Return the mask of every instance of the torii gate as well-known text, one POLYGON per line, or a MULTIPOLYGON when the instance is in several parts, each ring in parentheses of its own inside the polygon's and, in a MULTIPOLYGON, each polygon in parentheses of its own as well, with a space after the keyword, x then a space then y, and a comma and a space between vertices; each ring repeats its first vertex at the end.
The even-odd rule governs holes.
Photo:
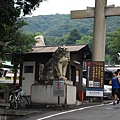
POLYGON ((107 6, 107 0, 95 0, 95 9, 94 7, 92 8, 93 7, 88 7, 87 10, 81 10, 71 11, 71 19, 89 18, 94 18, 94 25, 93 38, 93 42, 92 49, 93 47, 92 54, 92 60, 95 61, 104 61, 105 59, 105 47, 106 31, 106 17, 113 16, 119 16, 120 14, 120 7, 115 7, 115 5, 107 6))

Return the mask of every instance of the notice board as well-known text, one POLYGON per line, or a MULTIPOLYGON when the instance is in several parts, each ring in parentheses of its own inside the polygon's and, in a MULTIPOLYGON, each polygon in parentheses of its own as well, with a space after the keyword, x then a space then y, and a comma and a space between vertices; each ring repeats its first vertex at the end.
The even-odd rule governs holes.
POLYGON ((89 61, 87 64, 87 81, 86 92, 86 96, 97 97, 103 97, 103 93, 104 81, 104 62, 102 61, 89 61))

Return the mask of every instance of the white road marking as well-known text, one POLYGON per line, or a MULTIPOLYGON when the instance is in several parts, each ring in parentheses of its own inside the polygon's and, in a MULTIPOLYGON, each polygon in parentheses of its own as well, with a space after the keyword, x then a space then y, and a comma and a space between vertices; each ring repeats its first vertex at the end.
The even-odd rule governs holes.
POLYGON ((91 108, 98 107, 106 105, 109 105, 113 103, 108 103, 110 104, 103 104, 91 106, 81 108, 67 111, 58 113, 44 117, 37 119, 38 120, 43 120, 57 116, 64 114, 71 113, 71 112, 80 111, 91 108))
POLYGON ((105 108, 108 110, 112 110, 114 108, 105 108))

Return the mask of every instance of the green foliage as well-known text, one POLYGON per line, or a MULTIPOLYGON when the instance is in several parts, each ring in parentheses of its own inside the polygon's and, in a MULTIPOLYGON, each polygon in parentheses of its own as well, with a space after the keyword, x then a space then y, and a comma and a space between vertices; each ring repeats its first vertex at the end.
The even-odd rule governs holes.
POLYGON ((67 44, 65 45, 70 44, 74 44, 77 42, 75 41, 81 39, 82 33, 81 35, 77 29, 73 29, 70 33, 67 34, 62 36, 63 37, 56 37, 54 40, 53 39, 51 44, 54 45, 62 45, 67 44))
POLYGON ((25 25, 25 22, 19 18, 22 10, 24 14, 25 15, 31 13, 31 9, 32 10, 39 6, 39 3, 43 1, 41 0, 1 0, 0 3, 0 30, 1 31, 0 34, 0 40, 3 42, 7 42, 11 40, 11 36, 15 35, 11 33, 13 33, 19 29, 24 25, 25 25))
POLYGON ((56 39, 60 37, 49 36, 45 36, 44 41, 45 41, 45 45, 59 45, 60 41, 59 43, 58 40, 56 39))
POLYGON ((18 31, 14 34, 14 38, 9 44, 9 46, 4 46, 2 50, 3 55, 5 55, 4 59, 7 59, 6 54, 9 53, 8 55, 8 59, 11 59, 13 62, 14 60, 13 58, 15 54, 19 54, 17 55, 22 54, 25 52, 26 52, 30 51, 32 47, 35 43, 35 41, 32 36, 33 35, 28 35, 24 34, 19 31, 18 31))
POLYGON ((108 47, 110 51, 109 55, 110 54, 111 61, 117 63, 118 63, 118 60, 117 55, 120 51, 120 29, 118 29, 118 30, 112 33, 111 35, 111 39, 110 43, 108 47))
MULTIPOLYGON (((4 13, 6 12, 6 14, 3 14, 7 17, 6 15, 8 14, 9 19, 11 14, 13 16, 16 14, 20 15, 20 14, 22 11, 24 15, 29 14, 31 14, 31 11, 36 9, 36 7, 39 7, 40 2, 44 1, 42 0, 1 0, 0 3, 1 12, 5 12, 4 13)), ((4 16, 3 19, 5 18, 4 16)))
POLYGON ((2 43, 2 45, 0 45, 0 50, 3 55, 7 53, 8 51, 11 54, 23 52, 26 52, 30 50, 32 45, 34 44, 35 40, 33 40, 32 36, 23 34, 20 30, 24 25, 28 25, 27 24, 23 19, 19 18, 20 14, 21 14, 21 10, 23 10, 24 14, 27 14, 31 12, 31 10, 38 6, 39 2, 43 1, 41 0, 1 0, 0 3, 0 15, 1 13, 0 22, 0 40, 2 43))
POLYGON ((35 38, 37 36, 42 35, 38 32, 34 32, 36 33, 32 34, 32 37, 35 38))
POLYGON ((0 90, 4 89, 6 85, 7 84, 0 84, 0 90))
MULTIPOLYGON (((10 42, 8 46, 3 46, 2 51, 4 61, 5 60, 10 60, 12 62, 13 66, 14 76, 18 75, 17 74, 17 70, 18 66, 22 61, 23 57, 23 53, 28 52, 32 49, 32 47, 35 43, 35 39, 32 38, 32 36, 21 33, 23 32, 17 31, 14 33, 14 39, 10 42)), ((16 81, 16 77, 14 77, 14 82, 16 81)))
POLYGON ((91 50, 92 50, 92 36, 88 35, 84 35, 81 39, 76 41, 76 44, 88 44, 91 50))
POLYGON ((0 21, 0 25, 4 25, 5 24, 10 25, 10 26, 14 24, 14 23, 17 19, 18 16, 19 18, 20 13, 20 9, 18 7, 14 7, 14 0, 1 0, 0 3, 0 16, 1 14, 0 21))
POLYGON ((106 54, 105 57, 105 64, 109 64, 110 60, 110 54, 106 54))
POLYGON ((73 29, 69 34, 68 37, 68 41, 67 39, 66 44, 75 44, 77 42, 75 41, 81 39, 81 35, 82 36, 78 30, 77 29, 73 29))
MULTIPOLYGON (((76 29, 82 34, 87 34, 91 32, 92 30, 93 32, 93 26, 94 22, 92 18, 86 19, 74 20, 70 19, 70 15, 68 13, 67 15, 61 14, 57 14, 53 15, 42 15, 36 16, 25 18, 25 21, 27 21, 28 25, 24 27, 23 28, 24 32, 28 32, 35 33, 37 31, 38 31, 44 36, 60 37, 67 34, 74 29, 76 29)), ((107 24, 107 33, 110 32, 112 32, 118 29, 119 27, 120 29, 120 17, 109 17, 106 22, 107 24)))
MULTIPOLYGON (((48 45, 54 45, 73 44, 88 44, 91 50, 92 50, 92 39, 93 23, 93 19, 88 19, 72 20, 70 19, 70 15, 62 15, 58 14, 54 15, 44 15, 36 16, 29 18, 25 18, 25 19, 29 24, 22 28, 24 32, 29 32, 34 33, 37 31, 39 31, 44 37, 45 35, 45 44, 48 45), (73 31, 75 29, 78 31, 73 31)), ((108 17, 106 23, 107 23, 107 27, 106 44, 106 65, 111 59, 111 62, 118 62, 117 55, 118 52, 120 52, 118 48, 120 48, 119 39, 119 29, 116 34, 116 30, 120 28, 120 17, 108 17)))
MULTIPOLYGON (((26 25, 26 22, 23 20, 19 18, 22 10, 24 14, 25 15, 30 13, 32 9, 34 9, 39 6, 39 3, 43 1, 41 0, 1 0, 0 3, 0 30, 1 31, 0 34, 0 40, 4 43, 8 42, 13 40, 14 36, 14 33, 23 26, 26 25)), ((2 49, 1 47, 0 50, 2 49)))
POLYGON ((67 40, 69 43, 68 35, 69 37, 68 33, 67 35, 63 35, 62 37, 57 37, 53 42, 54 45, 62 45, 66 44, 67 40))
POLYGON ((42 2, 42 0, 1 0, 0 3, 0 32, 0 51, 2 59, 10 59, 14 65, 13 68, 15 70, 14 79, 14 83, 16 78, 17 72, 17 67, 18 65, 21 61, 21 55, 22 53, 30 51, 35 42, 35 40, 33 38, 34 35, 32 36, 24 34, 19 30, 22 28, 25 24, 26 26, 26 22, 20 18, 19 18, 21 14, 22 11, 23 15, 30 14, 31 12, 31 10, 35 10, 36 7, 38 7, 40 2, 42 2), (9 53, 9 56, 7 57, 6 53, 9 53))

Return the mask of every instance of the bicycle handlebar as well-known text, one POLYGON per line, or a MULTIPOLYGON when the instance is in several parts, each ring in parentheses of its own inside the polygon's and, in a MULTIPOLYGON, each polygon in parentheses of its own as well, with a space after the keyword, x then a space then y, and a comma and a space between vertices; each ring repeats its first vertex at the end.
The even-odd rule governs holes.
POLYGON ((13 90, 12 93, 17 93, 23 90, 21 89, 23 88, 18 88, 20 89, 13 90))

